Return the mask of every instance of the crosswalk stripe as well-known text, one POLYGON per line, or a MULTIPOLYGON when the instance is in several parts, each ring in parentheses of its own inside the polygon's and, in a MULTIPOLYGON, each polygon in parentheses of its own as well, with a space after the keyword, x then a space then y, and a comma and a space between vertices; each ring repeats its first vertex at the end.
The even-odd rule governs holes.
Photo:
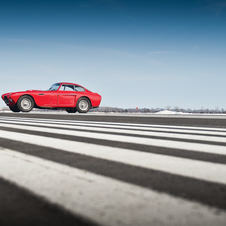
POLYGON ((81 170, 31 156, 7 149, 0 149, 0 176, 16 184, 29 190, 33 193, 44 198, 53 203, 64 206, 64 208, 71 212, 85 217, 102 225, 129 225, 133 226, 142 225, 191 225, 225 225, 226 217, 226 212, 222 210, 220 215, 215 214, 217 210, 198 203, 185 200, 161 193, 152 190, 129 184, 81 170))
POLYGON ((47 127, 27 126, 22 125, 10 124, 0 123, 0 126, 10 128, 14 128, 26 130, 31 131, 36 131, 48 133, 62 134, 72 136, 85 137, 87 138, 100 139, 112 141, 124 142, 138 144, 154 146, 175 149, 179 149, 198 152, 211 153, 217 154, 226 155, 226 148, 225 146, 217 145, 212 145, 196 143, 180 141, 167 140, 163 139, 157 139, 140 137, 136 137, 120 135, 100 133, 88 132, 71 130, 51 128, 47 127))
POLYGON ((146 168, 152 169, 184 176, 189 177, 195 178, 212 182, 226 184, 226 166, 223 164, 212 163, 193 160, 182 158, 156 154, 150 153, 146 153, 130 150, 119 148, 107 147, 99 145, 89 144, 84 143, 53 138, 33 135, 27 134, 23 134, 15 132, 11 132, 0 130, 0 137, 4 138, 23 142, 57 149, 69 152, 81 154, 109 160, 146 168))

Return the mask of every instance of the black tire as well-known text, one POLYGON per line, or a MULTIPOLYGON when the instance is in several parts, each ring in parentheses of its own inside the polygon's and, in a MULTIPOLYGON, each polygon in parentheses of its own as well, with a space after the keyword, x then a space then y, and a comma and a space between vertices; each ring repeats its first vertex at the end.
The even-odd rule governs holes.
POLYGON ((25 96, 22 96, 18 99, 17 104, 18 109, 23 112, 28 112, 32 110, 34 106, 34 101, 32 97, 27 95, 23 95, 25 96))
POLYGON ((79 113, 86 113, 90 110, 91 106, 90 100, 88 98, 82 97, 77 101, 76 108, 79 113))
POLYGON ((10 110, 13 112, 20 112, 20 111, 17 106, 18 105, 13 105, 15 106, 9 106, 10 110))
POLYGON ((74 108, 72 109, 67 109, 65 110, 69 113, 76 113, 78 111, 74 108))

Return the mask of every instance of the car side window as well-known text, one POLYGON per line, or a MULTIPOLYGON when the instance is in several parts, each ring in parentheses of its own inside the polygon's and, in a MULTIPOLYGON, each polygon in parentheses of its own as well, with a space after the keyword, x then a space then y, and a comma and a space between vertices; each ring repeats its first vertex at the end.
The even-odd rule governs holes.
POLYGON ((80 91, 84 92, 85 90, 85 89, 79 86, 75 86, 75 91, 80 91))
POLYGON ((72 85, 63 84, 60 88, 60 91, 74 91, 74 86, 72 85))

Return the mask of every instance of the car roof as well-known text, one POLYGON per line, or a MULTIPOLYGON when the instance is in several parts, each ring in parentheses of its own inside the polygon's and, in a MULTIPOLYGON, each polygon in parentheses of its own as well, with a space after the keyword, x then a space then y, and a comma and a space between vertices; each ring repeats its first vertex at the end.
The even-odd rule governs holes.
POLYGON ((58 84, 64 84, 75 85, 79 86, 81 85, 73 83, 67 82, 58 82, 58 84))

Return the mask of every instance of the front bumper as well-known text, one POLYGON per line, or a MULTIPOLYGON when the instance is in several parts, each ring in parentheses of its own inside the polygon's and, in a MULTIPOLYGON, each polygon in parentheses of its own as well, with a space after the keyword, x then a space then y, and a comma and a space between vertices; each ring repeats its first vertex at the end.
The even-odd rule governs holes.
POLYGON ((14 106, 15 104, 15 103, 8 95, 3 97, 5 98, 3 99, 7 106, 14 106))

